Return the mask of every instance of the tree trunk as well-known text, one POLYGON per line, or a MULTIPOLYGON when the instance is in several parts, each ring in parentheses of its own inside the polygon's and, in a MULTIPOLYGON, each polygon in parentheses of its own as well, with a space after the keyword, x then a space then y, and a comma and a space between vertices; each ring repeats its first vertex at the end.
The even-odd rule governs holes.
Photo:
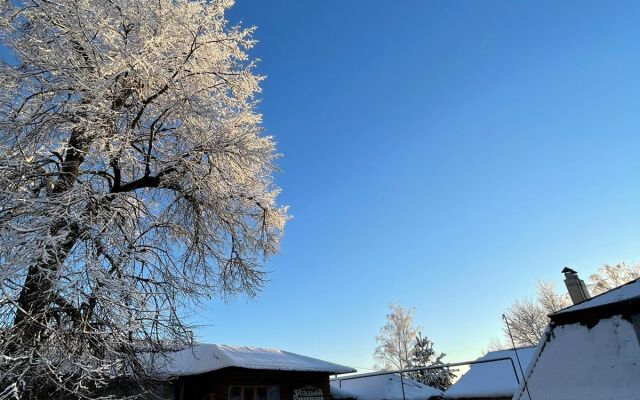
MULTIPOLYGON (((65 231, 64 238, 54 245, 48 246, 45 250, 49 260, 36 260, 29 268, 25 282, 18 298, 18 306, 13 325, 19 331, 22 341, 29 341, 37 338, 43 331, 49 317, 49 307, 54 297, 56 276, 80 236, 80 230, 77 224, 62 218, 56 221, 48 233, 52 236, 56 236, 65 231)), ((72 132, 59 176, 49 197, 54 200, 72 188, 78 175, 81 163, 88 148, 88 141, 84 136, 84 132, 76 130, 72 132)))
POLYGON ((25 282, 18 299, 18 308, 14 320, 14 326, 20 329, 23 339, 32 339, 42 332, 49 316, 48 309, 54 295, 56 275, 80 236, 77 227, 74 223, 69 229, 64 240, 56 247, 52 246, 46 249, 51 258, 48 262, 37 262, 30 266, 25 282))

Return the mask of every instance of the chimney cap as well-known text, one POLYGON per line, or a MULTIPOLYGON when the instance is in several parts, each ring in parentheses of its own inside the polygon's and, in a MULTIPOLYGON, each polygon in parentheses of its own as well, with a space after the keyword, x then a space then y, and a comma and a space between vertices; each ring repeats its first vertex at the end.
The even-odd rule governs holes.
POLYGON ((577 274, 577 271, 574 270, 568 267, 565 267, 561 272, 561 273, 565 273, 566 275, 566 273, 577 274))

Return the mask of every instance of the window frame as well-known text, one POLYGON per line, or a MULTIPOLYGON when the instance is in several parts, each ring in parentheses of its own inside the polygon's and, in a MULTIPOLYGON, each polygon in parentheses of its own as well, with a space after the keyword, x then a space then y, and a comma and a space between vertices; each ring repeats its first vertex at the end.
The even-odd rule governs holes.
POLYGON ((281 400, 281 389, 280 385, 268 384, 260 384, 256 385, 229 385, 227 393, 227 400, 231 400, 230 395, 233 388, 240 388, 240 400, 257 400, 257 388, 265 388, 267 397, 266 400, 281 400), (273 387, 277 388, 278 392, 278 399, 269 399, 269 389, 273 387), (244 392, 245 394, 245 389, 249 388, 253 389, 253 397, 250 399, 245 399, 244 392))

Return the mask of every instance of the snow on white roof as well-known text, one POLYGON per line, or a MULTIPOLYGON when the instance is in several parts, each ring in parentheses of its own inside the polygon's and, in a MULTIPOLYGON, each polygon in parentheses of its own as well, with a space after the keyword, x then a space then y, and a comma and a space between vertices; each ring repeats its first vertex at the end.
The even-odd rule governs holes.
POLYGON ((552 315, 558 315, 580 310, 582 310, 619 302, 640 298, 640 279, 637 279, 628 283, 598 295, 581 303, 569 307, 559 311, 552 315))
MULTIPOLYGON (((637 400, 640 396, 640 348, 633 324, 619 315, 599 320, 595 326, 590 327, 577 323, 555 326, 548 340, 540 343, 539 355, 532 362, 527 373, 527 386, 532 399, 557 400, 607 399, 626 400, 637 400)), ((530 399, 522 383, 513 399, 518 400, 530 399)))
POLYGON ((321 360, 280 350, 243 346, 236 346, 213 344, 199 344, 192 347, 171 353, 167 355, 168 360, 162 368, 165 375, 174 376, 194 375, 230 367, 235 367, 251 369, 288 371, 325 372, 332 374, 338 374, 356 372, 355 369, 321 360))
MULTIPOLYGON (((516 372, 521 382, 522 376, 514 350, 502 350, 500 351, 492 351, 477 359, 478 361, 489 360, 508 357, 513 359, 513 366, 509 360, 504 360, 479 364, 472 364, 467 372, 453 385, 445 392, 445 398, 449 398, 453 399, 460 398, 491 397, 511 397, 516 391, 518 387, 518 382, 515 375, 516 372), (514 374, 514 365, 516 371, 514 374)), ((516 349, 523 371, 527 368, 535 351, 535 346, 516 349)))
POLYGON ((404 381, 404 399, 409 400, 425 400, 435 397, 442 396, 443 392, 435 388, 423 384, 405 377, 401 380, 400 375, 393 373, 382 375, 373 375, 365 374, 361 376, 351 376, 343 378, 333 378, 330 382, 331 386, 344 390, 356 395, 358 400, 403 400, 402 385, 404 381))
POLYGON ((335 399, 358 399, 358 396, 356 394, 344 389, 342 389, 334 385, 330 385, 330 390, 331 396, 335 399))

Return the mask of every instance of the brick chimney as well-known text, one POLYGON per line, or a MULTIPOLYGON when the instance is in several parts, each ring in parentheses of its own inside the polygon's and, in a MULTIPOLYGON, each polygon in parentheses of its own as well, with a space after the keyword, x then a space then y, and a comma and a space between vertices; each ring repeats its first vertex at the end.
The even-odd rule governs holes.
POLYGON ((564 281, 573 304, 577 304, 582 302, 592 297, 591 296, 583 280, 579 278, 576 271, 570 268, 566 267, 561 271, 565 275, 565 279, 564 281))

